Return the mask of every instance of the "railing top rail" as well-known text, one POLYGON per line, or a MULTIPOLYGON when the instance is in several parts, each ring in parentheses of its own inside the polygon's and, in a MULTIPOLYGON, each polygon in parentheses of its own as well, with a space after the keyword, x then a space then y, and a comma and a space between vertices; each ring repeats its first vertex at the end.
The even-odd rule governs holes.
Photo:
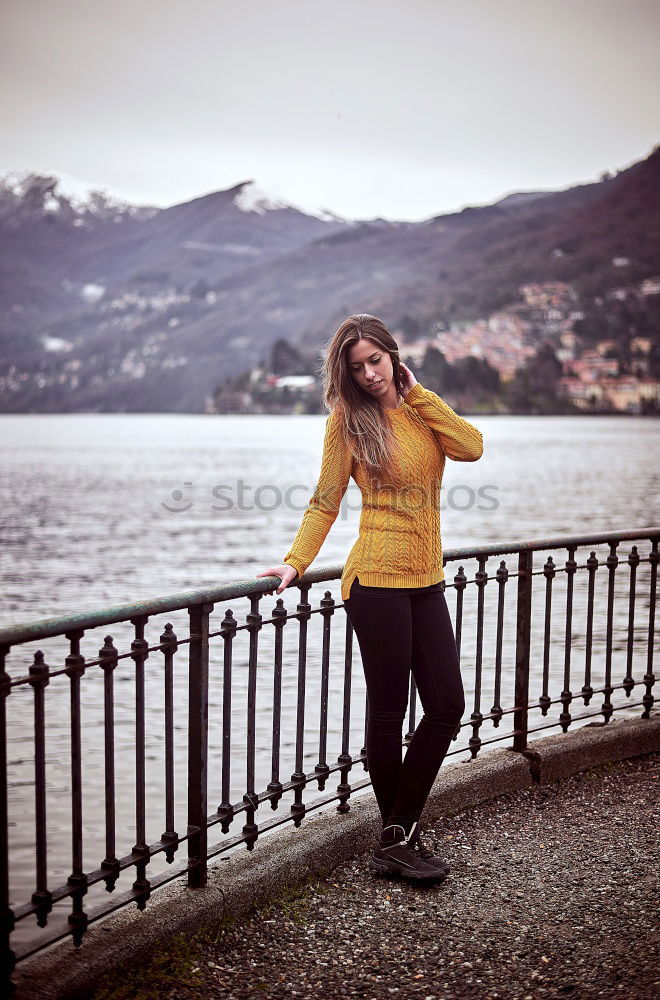
POLYGON ((650 527, 605 532, 555 536, 525 540, 516 540, 479 546, 472 546, 447 550, 443 554, 446 562, 467 558, 473 558, 479 555, 494 555, 525 551, 542 551, 546 549, 576 547, 595 544, 642 539, 660 539, 660 526, 648 526, 650 527))
MULTIPOLYGON (((222 586, 205 588, 118 605, 23 623, 14 623, 0 628, 0 650, 23 643, 61 635, 78 630, 94 628, 163 613, 183 610, 206 603, 216 603, 260 593, 269 588, 275 589, 279 581, 277 576, 238 580, 222 586)), ((529 551, 641 539, 660 539, 660 525, 625 530, 510 541, 479 546, 446 549, 443 553, 444 563, 465 559, 524 551, 529 551)), ((343 570, 343 564, 339 563, 306 572, 300 580, 294 581, 294 586, 306 585, 339 579, 343 570)))

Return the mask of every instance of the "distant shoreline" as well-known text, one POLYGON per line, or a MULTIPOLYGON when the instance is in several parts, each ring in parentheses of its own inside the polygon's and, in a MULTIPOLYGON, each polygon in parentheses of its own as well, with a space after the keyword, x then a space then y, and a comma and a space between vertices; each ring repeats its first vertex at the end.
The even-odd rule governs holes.
MULTIPOLYGON (((326 416, 326 412, 306 413, 272 411, 254 412, 234 411, 218 413, 210 413, 202 411, 152 410, 39 410, 12 411, 0 411, 0 417, 13 416, 78 416, 87 415, 110 416, 188 416, 221 417, 227 416, 238 417, 276 417, 326 416)), ((612 409, 589 412, 577 411, 548 412, 488 410, 473 410, 461 411, 459 415, 467 417, 497 416, 502 417, 522 416, 547 417, 605 417, 609 416, 659 418, 660 412, 639 412, 612 409)))

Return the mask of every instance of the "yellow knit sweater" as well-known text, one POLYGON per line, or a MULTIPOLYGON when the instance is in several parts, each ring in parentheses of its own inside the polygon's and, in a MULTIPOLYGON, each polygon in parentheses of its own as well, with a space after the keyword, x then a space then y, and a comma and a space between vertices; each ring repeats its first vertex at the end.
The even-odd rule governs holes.
POLYGON ((355 575, 366 586, 389 587, 423 587, 444 579, 440 530, 440 488, 446 457, 459 461, 476 461, 483 453, 483 436, 476 427, 461 417, 435 393, 416 382, 398 408, 384 410, 392 423, 397 444, 395 473, 391 481, 372 489, 362 463, 357 462, 343 443, 338 415, 334 411, 327 417, 320 474, 317 486, 284 562, 294 567, 301 577, 316 557, 338 513, 351 476, 362 491, 362 507, 358 536, 346 560, 341 579, 341 599, 346 601, 355 575))

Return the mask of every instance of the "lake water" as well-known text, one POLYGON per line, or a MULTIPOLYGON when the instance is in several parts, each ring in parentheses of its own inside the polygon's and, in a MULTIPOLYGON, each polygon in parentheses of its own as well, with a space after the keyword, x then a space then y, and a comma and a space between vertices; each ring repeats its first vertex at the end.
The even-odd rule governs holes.
MULTIPOLYGON (((1 582, 0 623, 9 624, 248 579, 281 561, 298 527, 319 473, 324 416, 95 415, 0 415, 1 582)), ((660 421, 641 417, 491 417, 472 418, 483 432, 485 451, 479 463, 447 463, 443 484, 441 516, 443 548, 540 537, 633 528, 660 523, 660 421)), ((8 701, 9 729, 11 891, 14 904, 25 902, 34 888, 32 690, 16 688, 8 701)), ((69 823, 70 793, 68 690, 66 678, 54 678, 46 691, 49 867, 52 888, 64 882, 70 871, 69 823)), ((83 678, 85 869, 95 869, 103 857, 103 757, 101 672, 95 668, 83 678)), ((130 852, 134 841, 134 695, 130 660, 122 660, 116 672, 117 806, 118 856, 130 852)), ((147 841, 156 841, 164 829, 163 800, 162 661, 153 653, 147 662, 147 841)), ((272 701, 272 630, 265 626, 259 635, 261 662, 257 706, 257 789, 268 783, 272 701)), ((240 799, 245 788, 244 767, 247 642, 241 632, 234 653, 232 802, 240 799)), ((282 781, 292 774, 295 737, 297 622, 285 627, 285 667, 283 683, 282 781)), ((220 802, 222 645, 216 638, 211 651, 209 812, 220 802)), ((176 829, 186 830, 186 647, 176 659, 176 829)), ((358 531, 360 494, 353 483, 314 566, 342 563, 358 531)), ((340 748, 344 614, 340 609, 333 619, 328 760, 335 760, 340 748)), ((320 615, 310 621, 305 769, 312 770, 317 759, 320 615)), ((619 683, 625 671, 628 566, 618 571, 614 683, 619 683)), ((11 676, 25 674, 35 648, 42 648, 52 669, 61 667, 67 649, 59 639, 14 649, 7 662, 11 676)), ((462 655, 469 717, 473 687, 475 589, 467 590, 462 655)), ((558 696, 563 669, 562 599, 565 576, 557 575, 550 694, 558 696)), ((496 591, 490 584, 484 630, 484 713, 491 708, 496 591)), ((502 705, 512 705, 515 581, 507 602, 502 705)), ((358 653, 354 650, 352 753, 362 748, 364 692, 358 653)), ((132 635, 125 626, 107 626, 85 634, 82 652, 93 659, 107 634, 125 651, 132 635)), ((636 677, 641 676, 648 615, 643 569, 639 570, 636 677)), ((585 597, 576 580, 574 635, 576 674, 582 663, 585 597)), ((185 637, 188 617, 180 613, 154 617, 146 630, 150 644, 157 642, 167 620, 185 637)), ((237 601, 215 607, 211 623, 216 629, 229 605, 242 622, 249 603, 237 601)), ((594 645, 594 686, 601 682, 603 635, 596 630, 594 645)), ((338 580, 312 588, 313 607, 327 589, 340 602, 338 580)), ((597 573, 597 609, 603 610, 606 593, 606 570, 597 573)), ((35 932, 33 920, 22 922, 15 936, 19 947, 35 932)), ((532 651, 537 678, 542 656, 542 634, 536 630, 532 651)), ((542 623, 543 579, 535 593, 534 613, 542 623)), ((294 586, 282 596, 292 610, 299 592, 294 586)), ((260 613, 269 615, 276 596, 263 600, 260 613)), ((66 908, 58 908, 51 920, 65 920, 66 908)), ((623 543, 618 554, 624 562, 631 545, 623 543)), ((450 583, 458 564, 449 564, 445 570, 450 583)), ((495 574, 500 558, 489 561, 488 573, 495 574)), ((515 570, 515 557, 506 557, 510 572, 515 570)), ((453 614, 455 593, 446 593, 453 614)), ((554 552, 558 566, 566 554, 554 552)), ((468 577, 477 566, 466 562, 468 577)), ((210 840, 222 838, 216 826, 210 840)), ((229 833, 244 822, 240 815, 229 833)))

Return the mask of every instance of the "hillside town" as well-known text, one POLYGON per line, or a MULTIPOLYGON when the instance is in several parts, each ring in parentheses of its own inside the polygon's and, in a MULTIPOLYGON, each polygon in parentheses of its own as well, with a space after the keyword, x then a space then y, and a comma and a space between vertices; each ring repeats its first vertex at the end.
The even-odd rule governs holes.
POLYGON ((660 146, 649 157, 599 181, 558 192, 528 192, 417 222, 324 218, 249 198, 252 182, 244 182, 169 209, 112 206, 94 197, 80 204, 59 192, 56 176, 29 174, 16 183, 0 181, 0 249, 11 264, 0 287, 0 411, 9 412, 323 413, 321 374, 324 348, 338 323, 353 310, 374 313, 385 321, 419 380, 464 414, 660 414, 660 200, 660 146), (57 238, 57 262, 48 250, 57 238))
MULTIPOLYGON (((471 323, 452 323, 448 330, 437 322, 426 335, 411 337, 403 328, 392 331, 400 346, 401 357, 415 369, 424 369, 431 351, 439 352, 450 366, 473 358, 487 365, 496 373, 502 392, 537 358, 540 351, 551 352, 558 365, 553 387, 557 412, 660 414, 660 380, 651 368, 655 340, 649 336, 632 336, 629 342, 629 361, 624 360, 619 344, 609 337, 587 344, 578 331, 584 317, 570 283, 540 282, 520 286, 519 301, 471 323)), ((206 407, 209 413, 321 412, 321 387, 317 371, 305 365, 296 349, 286 344, 285 357, 274 352, 269 364, 257 364, 239 378, 219 388, 206 407)), ((612 299, 621 302, 631 296, 643 299, 660 296, 660 276, 646 279, 635 287, 619 286, 610 293, 612 299)), ((451 404, 457 403, 450 384, 444 395, 451 404)), ((613 266, 625 267, 627 258, 614 258, 613 266)), ((493 412, 506 412, 506 407, 493 405, 493 412)), ((607 305, 602 299, 595 302, 597 306, 607 305)))

